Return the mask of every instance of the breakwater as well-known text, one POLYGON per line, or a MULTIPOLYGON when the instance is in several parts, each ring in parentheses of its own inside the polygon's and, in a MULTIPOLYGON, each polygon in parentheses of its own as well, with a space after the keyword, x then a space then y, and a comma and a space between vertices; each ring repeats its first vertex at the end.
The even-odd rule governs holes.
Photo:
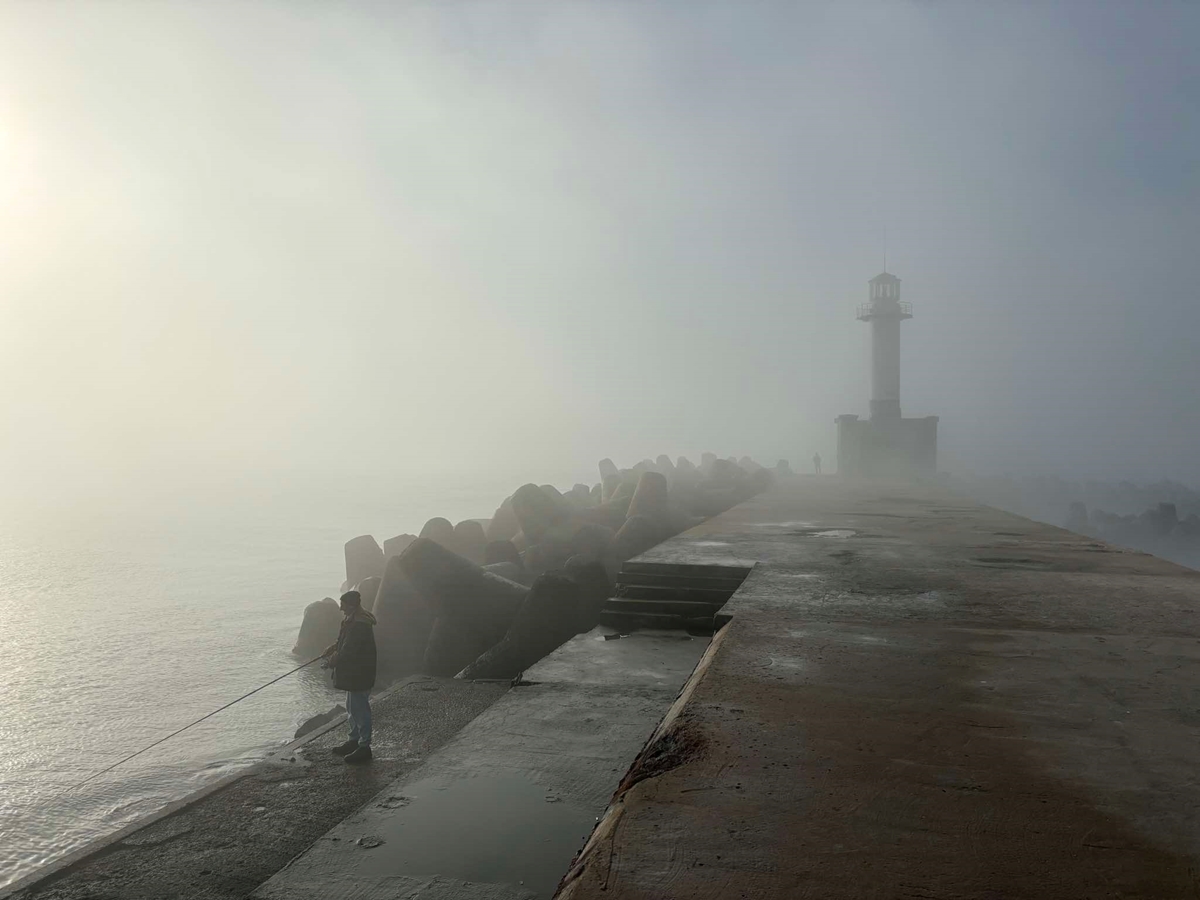
MULTIPOLYGON (((359 535, 345 544, 346 578, 340 590, 357 589, 376 618, 381 684, 414 674, 480 679, 513 678, 576 634, 595 627, 623 562, 769 488, 776 478, 792 474, 785 460, 768 469, 748 457, 724 459, 705 452, 698 463, 664 455, 621 469, 609 458, 598 462, 599 481, 562 491, 551 485, 524 484, 501 502, 491 517, 453 522, 438 516, 426 522, 419 534, 400 534, 379 542, 374 535, 359 535)), ((341 615, 336 600, 327 597, 306 607, 294 652, 301 657, 317 653, 335 640, 341 615)))

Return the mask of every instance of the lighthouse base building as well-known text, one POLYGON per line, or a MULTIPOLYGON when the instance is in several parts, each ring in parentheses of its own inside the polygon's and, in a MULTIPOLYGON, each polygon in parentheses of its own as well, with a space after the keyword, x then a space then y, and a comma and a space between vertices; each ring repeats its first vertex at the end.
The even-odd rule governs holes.
POLYGON ((903 418, 900 409, 900 322, 913 317, 911 304, 900 300, 900 278, 885 272, 870 280, 869 302, 859 307, 857 317, 872 326, 872 393, 869 419, 861 419, 856 415, 842 415, 835 420, 838 428, 838 470, 840 474, 854 476, 904 478, 927 477, 937 474, 937 417, 903 418))
POLYGON ((939 418, 935 416, 919 418, 897 418, 892 420, 862 419, 858 416, 848 414, 837 417, 838 436, 837 461, 839 473, 855 476, 909 478, 934 476, 937 468, 937 430, 939 418))

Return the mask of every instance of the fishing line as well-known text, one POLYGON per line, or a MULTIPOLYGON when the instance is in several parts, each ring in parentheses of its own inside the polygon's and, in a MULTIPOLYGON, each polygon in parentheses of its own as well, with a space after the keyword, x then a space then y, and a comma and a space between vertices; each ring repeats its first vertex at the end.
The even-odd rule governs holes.
POLYGON ((62 796, 76 789, 174 737, 289 676, 324 658, 319 656, 271 680, 213 711, 142 748, 134 753, 128 755, 109 766, 96 772, 79 782, 64 789, 58 796, 62 796))

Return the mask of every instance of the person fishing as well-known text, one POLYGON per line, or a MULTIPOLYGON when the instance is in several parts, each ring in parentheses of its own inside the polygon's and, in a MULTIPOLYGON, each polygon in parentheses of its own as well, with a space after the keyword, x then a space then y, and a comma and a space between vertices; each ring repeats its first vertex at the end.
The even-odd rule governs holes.
POLYGON ((323 668, 332 668, 335 689, 347 691, 346 707, 350 723, 349 740, 333 749, 333 753, 343 757, 347 763, 364 763, 371 760, 372 719, 369 697, 376 680, 376 647, 373 628, 377 620, 370 612, 362 608, 361 594, 352 589, 341 596, 339 604, 344 616, 336 642, 325 651, 323 668))

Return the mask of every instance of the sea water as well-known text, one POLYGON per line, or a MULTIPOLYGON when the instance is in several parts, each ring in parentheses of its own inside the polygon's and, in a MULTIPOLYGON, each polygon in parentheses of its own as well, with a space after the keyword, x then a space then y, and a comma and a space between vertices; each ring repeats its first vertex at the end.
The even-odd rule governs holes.
POLYGON ((306 603, 336 594, 344 576, 343 542, 357 534, 372 533, 380 542, 395 534, 418 531, 427 518, 438 514, 453 519, 488 516, 507 492, 500 487, 443 489, 427 484, 400 497, 306 502, 302 496, 247 503, 184 502, 160 503, 66 515, 8 515, 0 524, 0 888, 252 761, 289 740, 301 721, 342 701, 319 666, 303 670, 107 774, 64 794, 69 786, 299 664, 291 652, 306 603))

